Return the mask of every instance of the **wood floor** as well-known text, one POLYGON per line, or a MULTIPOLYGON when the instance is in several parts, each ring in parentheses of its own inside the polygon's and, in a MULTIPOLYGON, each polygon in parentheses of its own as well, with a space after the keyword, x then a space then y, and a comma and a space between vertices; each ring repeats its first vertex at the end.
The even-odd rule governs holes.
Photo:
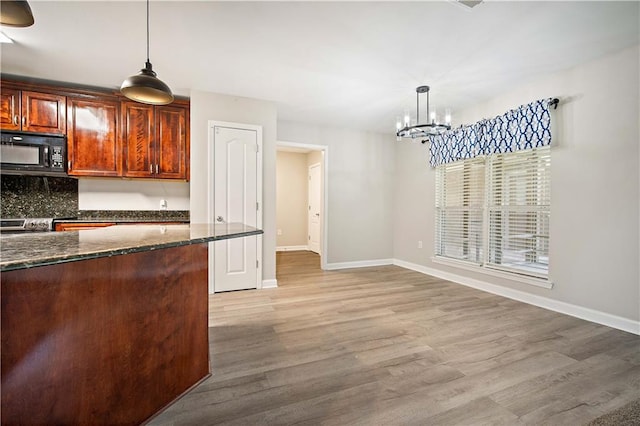
POLYGON ((206 425, 210 424, 261 425, 321 424, 326 425, 470 425, 494 424, 515 425, 580 425, 640 397, 640 337, 627 333, 493 295, 394 266, 332 271, 320 271, 318 256, 309 252, 277 253, 278 289, 217 294, 210 299, 210 351, 213 376, 150 422, 155 425, 206 425))

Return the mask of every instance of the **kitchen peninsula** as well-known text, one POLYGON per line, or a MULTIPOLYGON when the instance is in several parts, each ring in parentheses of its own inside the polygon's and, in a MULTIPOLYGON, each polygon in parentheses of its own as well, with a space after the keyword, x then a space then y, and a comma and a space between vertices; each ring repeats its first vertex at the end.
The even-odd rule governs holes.
POLYGON ((260 230, 240 224, 206 225, 123 225, 80 231, 1 235, 1 312, 2 424, 140 424, 209 375, 207 270, 208 266, 208 242, 261 234, 260 230))

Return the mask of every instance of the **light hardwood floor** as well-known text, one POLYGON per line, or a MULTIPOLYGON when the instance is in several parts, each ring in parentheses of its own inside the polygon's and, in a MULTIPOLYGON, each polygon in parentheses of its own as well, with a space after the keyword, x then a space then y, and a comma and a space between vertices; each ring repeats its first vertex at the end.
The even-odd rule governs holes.
POLYGON ((627 333, 490 294, 394 266, 332 271, 320 271, 318 256, 309 252, 277 253, 278 289, 217 294, 210 298, 210 351, 213 376, 150 422, 155 425, 261 424, 392 425, 504 424, 509 425, 580 425, 640 397, 640 337, 627 333))

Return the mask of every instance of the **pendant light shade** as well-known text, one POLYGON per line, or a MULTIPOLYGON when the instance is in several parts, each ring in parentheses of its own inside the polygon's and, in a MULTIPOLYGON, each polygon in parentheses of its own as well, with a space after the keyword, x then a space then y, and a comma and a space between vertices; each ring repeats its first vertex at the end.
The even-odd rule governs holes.
POLYGON ((125 79, 121 86, 121 93, 128 98, 138 102, 155 105, 163 105, 171 103, 174 99, 171 89, 162 81, 156 77, 156 73, 152 69, 152 64, 147 61, 144 68, 137 74, 129 77, 125 79))
POLYGON ((137 74, 129 77, 122 83, 120 91, 126 97, 137 102, 154 105, 165 105, 171 103, 174 99, 171 89, 164 82, 157 78, 157 74, 153 71, 152 66, 149 60, 149 0, 147 0, 147 59, 144 68, 137 74))
POLYGON ((0 24, 15 27, 27 27, 34 24, 34 18, 30 7, 27 1, 2 0, 0 3, 0 24))

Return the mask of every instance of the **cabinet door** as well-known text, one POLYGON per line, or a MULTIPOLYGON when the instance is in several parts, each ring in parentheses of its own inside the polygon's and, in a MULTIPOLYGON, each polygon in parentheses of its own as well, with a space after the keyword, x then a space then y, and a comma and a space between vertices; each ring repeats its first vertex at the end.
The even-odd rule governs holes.
POLYGON ((15 89, 2 88, 0 96, 0 128, 3 130, 20 130, 21 126, 20 121, 20 91, 15 89))
POLYGON ((154 142, 154 107, 152 106, 133 102, 123 102, 123 176, 130 177, 153 177, 156 171, 153 146, 154 142))
POLYGON ((158 172, 156 177, 171 179, 188 179, 187 166, 189 153, 188 134, 188 108, 171 106, 158 106, 156 109, 156 161, 158 165, 158 172))
POLYGON ((118 125, 119 102, 110 100, 70 98, 68 104, 68 143, 69 174, 79 176, 119 176, 121 171, 121 148, 118 125))
POLYGON ((66 134, 66 96, 27 91, 22 91, 22 131, 62 134, 66 134))

